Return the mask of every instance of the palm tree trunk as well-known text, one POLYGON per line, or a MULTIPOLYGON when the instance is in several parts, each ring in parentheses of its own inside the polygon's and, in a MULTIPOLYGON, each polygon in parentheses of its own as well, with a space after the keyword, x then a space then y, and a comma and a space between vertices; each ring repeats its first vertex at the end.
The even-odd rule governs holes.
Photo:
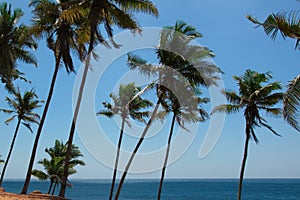
POLYGON ((238 192, 237 199, 240 200, 241 200, 242 186, 243 182, 244 174, 247 158, 248 153, 248 149, 250 138, 250 128, 247 127, 246 130, 246 138, 244 148, 244 153, 241 167, 239 183, 238 188, 238 192))
POLYGON ((152 115, 147 124, 136 146, 126 166, 119 183, 115 197, 115 200, 118 200, 122 187, 124 183, 125 179, 130 167, 133 160, 137 152, 143 141, 146 134, 150 127, 155 116, 161 101, 160 102, 160 97, 159 97, 155 107, 153 111, 152 115))
POLYGON ((53 196, 57 185, 57 182, 55 182, 54 185, 51 195, 53 196))
POLYGON ((7 158, 4 165, 1 175, 0 182, 0 188, 2 185, 3 180, 5 173, 6 169, 12 153, 13 148, 15 143, 16 137, 17 136, 21 121, 21 120, 22 119, 18 118, 17 126, 16 127, 13 138, 11 143, 9 152, 7 156, 7 158))
MULTIPOLYGON (((77 119, 79 111, 85 85, 87 77, 87 75, 90 63, 90 59, 93 48, 94 38, 94 34, 91 34, 90 42, 86 61, 85 66, 83 73, 78 96, 74 113, 71 127, 67 144, 66 156, 64 164, 64 168, 62 177, 61 186, 59 193, 59 196, 63 198, 65 197, 65 193, 67 184, 68 176, 69 164, 70 158, 70 154, 72 146, 74 135, 76 124, 77 119)), ((91 33, 94 33, 92 29, 91 27, 91 33)))
POLYGON ((53 182, 54 181, 50 180, 50 184, 47 194, 50 194, 53 184, 53 182))
POLYGON ((21 194, 26 194, 28 189, 31 177, 33 166, 35 159, 37 149, 42 130, 46 117, 50 103, 52 98, 55 85, 59 68, 60 61, 61 57, 61 53, 60 55, 59 53, 58 58, 56 61, 54 72, 52 78, 51 83, 46 102, 43 112, 38 129, 36 135, 32 151, 30 161, 28 167, 26 176, 24 184, 22 189, 21 194))
POLYGON ((123 136, 123 132, 125 123, 125 117, 122 117, 122 122, 120 134, 118 142, 118 146, 117 153, 115 161, 114 171, 112 181, 111 187, 110 191, 109 200, 112 200, 114 188, 116 177, 118 167, 119 157, 122 141, 123 136))
POLYGON ((167 149, 164 162, 161 175, 160 184, 159 186, 158 195, 157 199, 160 200, 161 196, 162 189, 164 177, 165 177, 165 173, 168 160, 170 150, 170 146, 173 133, 174 126, 175 122, 176 116, 177 115, 173 114, 172 122, 170 131, 168 141, 167 149))

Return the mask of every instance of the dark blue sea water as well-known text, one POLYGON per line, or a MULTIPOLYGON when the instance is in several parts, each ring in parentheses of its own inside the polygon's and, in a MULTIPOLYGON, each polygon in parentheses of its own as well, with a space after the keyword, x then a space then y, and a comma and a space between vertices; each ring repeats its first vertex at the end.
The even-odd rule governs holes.
MULTIPOLYGON (((199 200, 231 200, 236 199, 238 180, 236 179, 195 179, 191 180, 181 179, 173 179, 171 180, 166 180, 163 187, 162 199, 169 200, 199 200)), ((300 179, 244 179, 243 194, 243 200, 300 200, 300 179)), ((72 180, 73 187, 68 189, 67 193, 67 197, 73 200, 100 199, 108 199, 110 184, 110 180, 72 180)), ((151 200, 156 198, 159 180, 126 180, 122 191, 120 200, 151 200)), ((23 182, 18 180, 11 180, 3 183, 4 190, 19 193, 23 182)), ((30 191, 35 190, 39 190, 46 193, 49 185, 48 182, 33 181, 30 186, 30 191)))

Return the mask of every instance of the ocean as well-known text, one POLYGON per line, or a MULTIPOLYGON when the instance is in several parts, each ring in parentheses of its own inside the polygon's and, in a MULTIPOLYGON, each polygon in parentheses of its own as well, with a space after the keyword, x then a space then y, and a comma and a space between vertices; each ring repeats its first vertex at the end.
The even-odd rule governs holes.
MULTIPOLYGON (((161 199, 166 200, 232 200, 236 199, 238 180, 236 179, 167 179, 164 183, 161 199)), ((242 196, 244 200, 300 200, 300 179, 245 179, 244 182, 242 196)), ((74 200, 81 200, 108 199, 110 184, 110 180, 72 180, 71 183, 73 184, 72 188, 67 188, 67 198, 74 200)), ((159 180, 126 180, 121 195, 120 200, 155 200, 156 198, 159 180)), ((21 189, 23 182, 19 180, 4 181, 3 186, 7 192, 12 192, 19 193, 21 189)), ((30 185, 29 191, 38 190, 46 194, 49 186, 49 182, 43 181, 33 181, 30 185)))

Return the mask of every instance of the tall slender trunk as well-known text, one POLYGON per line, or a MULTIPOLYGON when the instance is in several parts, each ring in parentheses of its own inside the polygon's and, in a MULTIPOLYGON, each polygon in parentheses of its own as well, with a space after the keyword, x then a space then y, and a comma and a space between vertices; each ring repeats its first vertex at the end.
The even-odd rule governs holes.
POLYGON ((55 182, 54 185, 51 195, 53 196, 57 185, 59 183, 55 182))
POLYGON ((50 184, 47 194, 50 194, 53 184, 53 182, 54 181, 50 180, 50 184))
POLYGON ((59 53, 58 58, 56 61, 54 72, 52 78, 51 83, 46 102, 42 115, 38 129, 36 135, 32 151, 30 161, 28 167, 26 176, 24 184, 22 189, 21 194, 25 194, 27 193, 30 182, 31 176, 32 171, 38 146, 39 141, 42 131, 43 126, 46 118, 49 106, 52 98, 55 85, 59 68, 60 61, 61 57, 61 53, 60 55, 59 53))
POLYGON ((135 156, 143 141, 145 137, 145 136, 149 129, 151 125, 153 120, 154 120, 155 115, 161 102, 159 97, 155 107, 153 111, 152 115, 147 124, 136 146, 126 166, 119 183, 115 197, 115 200, 117 200, 118 199, 123 185, 127 174, 131 165, 132 162, 135 156))
POLYGON ((114 188, 116 177, 118 166, 120 151, 122 142, 124 126, 125 124, 125 117, 122 117, 122 122, 121 129, 119 137, 118 144, 117 154, 116 154, 114 170, 113 175, 111 187, 110 191, 109 200, 112 200, 114 188))
POLYGON ((12 141, 10 147, 9 152, 7 156, 7 158, 4 165, 1 175, 0 182, 0 188, 2 185, 3 180, 5 173, 6 169, 11 156, 12 152, 15 142, 18 132, 20 126, 21 120, 22 119, 18 118, 17 126, 16 127, 12 141))
POLYGON ((247 124, 246 127, 247 125, 246 130, 246 138, 244 148, 244 153, 241 167, 239 183, 238 187, 238 191, 237 200, 241 200, 242 188, 243 181, 245 168, 247 159, 248 152, 248 148, 250 139, 250 126, 249 128, 247 124))
POLYGON ((174 112, 172 120, 171 127, 168 140, 167 149, 166 151, 165 158, 162 170, 160 182, 159 187, 157 199, 160 200, 161 196, 162 189, 164 177, 165 177, 165 173, 168 160, 170 150, 170 146, 173 133, 173 132, 176 116, 174 112))
MULTIPOLYGON (((70 130, 68 141, 67 143, 66 156, 64 164, 64 168, 62 178, 61 187, 59 192, 59 196, 63 198, 65 197, 65 193, 67 184, 68 176, 69 164, 71 157, 70 153, 71 151, 74 135, 76 124, 77 119, 82 99, 84 89, 87 77, 88 70, 89 68, 91 55, 93 48, 94 39, 94 35, 92 34, 91 35, 91 37, 89 46, 88 53, 84 69, 80 86, 79 91, 78 98, 77 98, 75 110, 73 115, 72 124, 70 130)), ((92 27, 91 30, 91 34, 92 33, 94 33, 92 27)))

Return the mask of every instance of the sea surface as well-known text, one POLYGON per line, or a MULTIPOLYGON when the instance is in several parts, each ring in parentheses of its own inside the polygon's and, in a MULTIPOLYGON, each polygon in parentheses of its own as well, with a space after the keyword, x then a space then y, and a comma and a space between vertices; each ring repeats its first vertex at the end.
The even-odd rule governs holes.
MULTIPOLYGON (((162 194, 162 199, 167 200, 227 200, 234 200, 236 197, 238 183, 238 179, 169 179, 164 182, 162 194)), ((243 187, 243 200, 300 200, 300 179, 245 179, 243 187)), ((72 188, 67 188, 67 198, 74 200, 100 199, 98 200, 108 199, 110 184, 110 180, 72 180, 71 183, 73 184, 72 188)), ((121 195, 120 200, 152 200, 156 199, 159 180, 142 180, 126 180, 121 195)), ((23 181, 17 180, 8 180, 2 184, 6 191, 11 192, 19 193, 22 187, 23 181)), ((38 190, 44 193, 48 192, 49 182, 43 181, 33 181, 30 185, 29 191, 38 190)))

